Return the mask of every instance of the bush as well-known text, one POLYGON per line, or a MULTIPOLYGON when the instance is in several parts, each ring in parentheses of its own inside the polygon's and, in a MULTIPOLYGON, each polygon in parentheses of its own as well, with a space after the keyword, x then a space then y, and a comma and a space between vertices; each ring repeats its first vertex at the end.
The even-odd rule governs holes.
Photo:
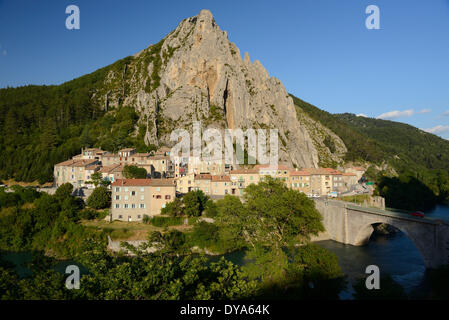
POLYGON ((191 244, 197 246, 201 248, 209 247, 214 247, 219 240, 219 228, 214 224, 202 221, 195 225, 192 232, 189 235, 191 244))
POLYGON ((143 179, 147 178, 147 173, 146 169, 135 166, 132 166, 126 165, 123 170, 123 175, 125 178, 132 179, 143 179))
POLYGON ((174 201, 167 203, 165 207, 161 209, 161 214, 163 215, 167 215, 173 217, 179 217, 184 215, 184 210, 182 205, 182 201, 179 198, 175 198, 174 201))
POLYGON ((180 217, 170 217, 157 216, 150 218, 150 222, 153 226, 160 227, 166 227, 176 225, 182 225, 183 223, 184 218, 180 217))
POLYGON ((60 201, 72 196, 73 190, 73 185, 70 183, 65 183, 60 186, 57 189, 55 193, 55 197, 60 201))
POLYGON ((210 199, 206 201, 205 208, 205 213, 206 217, 213 218, 218 214, 218 209, 215 203, 210 199))
POLYGON ((189 192, 183 197, 184 207, 184 211, 187 216, 192 217, 197 216, 201 216, 208 198, 201 190, 196 190, 194 191, 189 192))
POLYGON ((79 210, 78 216, 80 219, 89 220, 95 219, 97 216, 97 212, 94 210, 87 208, 84 209, 80 211, 79 210))
POLYGON ((145 214, 143 217, 142 222, 146 224, 149 224, 151 220, 150 216, 149 216, 145 214))
POLYGON ((110 193, 105 187, 101 186, 102 187, 97 187, 92 193, 87 200, 87 205, 92 208, 95 209, 101 209, 108 208, 110 205, 111 199, 111 195, 110 193))

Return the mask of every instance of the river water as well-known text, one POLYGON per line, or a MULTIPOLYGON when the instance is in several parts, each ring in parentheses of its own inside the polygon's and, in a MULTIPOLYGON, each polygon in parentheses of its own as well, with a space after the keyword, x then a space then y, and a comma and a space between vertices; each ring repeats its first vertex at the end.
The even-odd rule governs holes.
MULTIPOLYGON (((377 265, 380 269, 380 273, 390 274, 395 281, 402 285, 412 298, 426 298, 430 291, 427 278, 426 269, 420 254, 411 240, 403 232, 387 236, 373 235, 367 245, 358 247, 343 244, 330 240, 315 242, 319 245, 334 253, 338 258, 342 270, 347 277, 348 283, 347 289, 341 292, 340 299, 352 299, 353 290, 352 285, 358 278, 366 277, 365 270, 368 265, 377 265)), ((31 253, 27 252, 20 253, 9 253, 4 256, 5 260, 9 260, 17 265, 20 276, 25 276, 29 274, 29 270, 25 267, 26 263, 31 260, 31 253)), ((438 205, 431 212, 426 212, 426 216, 445 220, 449 220, 449 206, 445 205, 438 205)), ((245 251, 237 251, 224 255, 227 259, 238 265, 245 265, 245 251)), ((61 261, 55 268, 56 271, 64 273, 66 266, 74 262, 69 261, 61 261)), ((218 260, 220 256, 212 256, 211 260, 218 260)), ((82 270, 82 273, 87 272, 87 270, 82 270)))
MULTIPOLYGON (((411 240, 404 233, 397 233, 397 234, 385 236, 373 235, 367 245, 359 247, 339 243, 330 240, 317 242, 317 244, 327 249, 336 254, 339 259, 339 263, 343 271, 348 277, 349 284, 352 284, 357 279, 361 277, 366 277, 365 270, 368 265, 376 265, 380 268, 380 272, 390 274, 395 281, 402 285, 407 292, 414 298, 426 298, 430 290, 427 279, 426 268, 419 252, 411 240)), ((443 205, 437 205, 432 211, 426 212, 426 216, 445 220, 449 220, 449 206, 443 205)), ((340 298, 345 299, 351 299, 353 291, 351 285, 348 285, 348 289, 341 293, 340 298)))

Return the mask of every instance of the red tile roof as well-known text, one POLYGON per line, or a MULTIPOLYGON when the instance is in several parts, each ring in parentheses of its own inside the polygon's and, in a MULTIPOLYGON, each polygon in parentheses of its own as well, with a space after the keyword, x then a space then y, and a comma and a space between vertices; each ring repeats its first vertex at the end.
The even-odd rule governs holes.
POLYGON ((311 173, 307 171, 303 170, 297 170, 299 171, 294 170, 290 170, 290 176, 307 176, 311 175, 311 173))
POLYGON ((216 176, 212 176, 212 181, 215 182, 230 182, 230 177, 227 175, 214 175, 216 176))
POLYGON ((97 160, 95 159, 71 159, 57 164, 54 166, 62 166, 79 167, 83 167, 91 165, 97 162, 97 160))
POLYGON ((210 180, 212 179, 212 175, 210 174, 195 174, 194 177, 195 180, 210 180))
POLYGON ((175 183, 174 179, 118 179, 113 182, 112 186, 173 186, 176 184, 175 183))

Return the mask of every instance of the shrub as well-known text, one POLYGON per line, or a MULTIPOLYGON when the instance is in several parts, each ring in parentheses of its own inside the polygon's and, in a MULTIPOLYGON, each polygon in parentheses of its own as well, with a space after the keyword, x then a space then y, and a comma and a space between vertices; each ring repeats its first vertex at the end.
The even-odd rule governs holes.
POLYGON ((55 197, 59 200, 64 200, 64 199, 72 196, 73 190, 73 185, 70 183, 65 183, 60 186, 57 189, 55 193, 55 197))
POLYGON ((166 215, 173 217, 178 217, 183 215, 184 214, 184 210, 182 205, 182 201, 178 198, 175 198, 174 201, 170 202, 166 204, 166 207, 161 209, 161 214, 166 215))
POLYGON ((146 224, 149 224, 151 220, 150 218, 151 217, 145 214, 143 217, 142 222, 146 224))
POLYGON ((111 197, 110 193, 105 187, 101 186, 102 187, 97 187, 92 193, 87 200, 87 205, 92 208, 97 209, 101 209, 108 208, 110 205, 111 197))
POLYGON ((216 204, 210 199, 206 201, 205 208, 205 215, 210 218, 214 218, 218 213, 218 210, 216 204))
POLYGON ((187 216, 192 217, 197 216, 201 216, 208 198, 201 190, 196 190, 194 191, 189 192, 183 197, 184 207, 184 211, 187 216))
POLYGON ((214 224, 202 221, 195 225, 192 232, 189 234, 191 243, 193 245, 195 245, 201 248, 215 246, 219 240, 218 227, 214 224))
POLYGON ((183 222, 184 218, 180 217, 168 217, 160 216, 157 216, 150 218, 150 222, 153 226, 160 227, 166 227, 175 225, 179 225, 183 224, 183 222))
POLYGON ((96 218, 97 216, 97 212, 94 210, 88 208, 82 209, 84 210, 79 211, 78 216, 80 219, 91 220, 96 218))
POLYGON ((126 165, 123 170, 123 175, 125 178, 132 179, 143 179, 147 178, 147 173, 146 169, 131 165, 126 165))

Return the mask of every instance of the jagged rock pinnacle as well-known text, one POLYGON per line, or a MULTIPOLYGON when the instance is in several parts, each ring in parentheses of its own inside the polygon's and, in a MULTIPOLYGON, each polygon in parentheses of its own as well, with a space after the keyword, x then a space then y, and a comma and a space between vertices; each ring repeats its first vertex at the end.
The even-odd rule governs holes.
MULTIPOLYGON (((148 48, 134 58, 127 70, 134 73, 127 76, 127 83, 112 91, 108 98, 112 106, 115 92, 117 97, 124 94, 122 88, 129 88, 123 101, 123 105, 134 105, 147 126, 146 143, 157 145, 172 145, 169 134, 176 129, 184 129, 191 130, 192 122, 202 120, 203 126, 221 129, 227 128, 256 129, 274 128, 279 130, 279 161, 300 167, 318 167, 318 152, 306 128, 298 121, 293 101, 280 81, 271 77, 257 59, 252 64, 248 53, 242 58, 236 45, 228 40, 228 34, 220 29, 209 10, 202 10, 198 15, 184 20, 162 41, 161 45, 148 48)), ((114 82, 114 75, 110 75, 107 81, 114 82)))

